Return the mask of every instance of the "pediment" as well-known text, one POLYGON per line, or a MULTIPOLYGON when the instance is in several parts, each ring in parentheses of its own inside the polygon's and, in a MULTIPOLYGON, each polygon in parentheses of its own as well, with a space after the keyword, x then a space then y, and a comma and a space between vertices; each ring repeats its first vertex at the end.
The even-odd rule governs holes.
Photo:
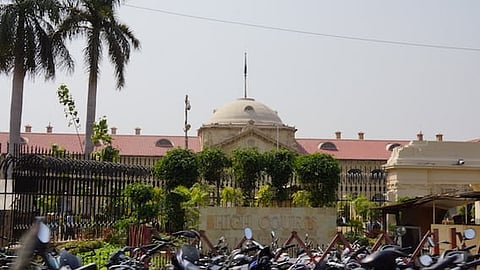
MULTIPOLYGON (((272 149, 277 147, 277 142, 276 138, 272 138, 257 128, 253 126, 247 126, 240 132, 234 136, 228 138, 223 141, 212 146, 213 147, 225 148, 241 141, 248 141, 253 139, 255 140, 259 140, 263 142, 272 146, 272 149)), ((295 151, 295 149, 281 142, 278 142, 278 146, 281 148, 290 150, 295 151)))

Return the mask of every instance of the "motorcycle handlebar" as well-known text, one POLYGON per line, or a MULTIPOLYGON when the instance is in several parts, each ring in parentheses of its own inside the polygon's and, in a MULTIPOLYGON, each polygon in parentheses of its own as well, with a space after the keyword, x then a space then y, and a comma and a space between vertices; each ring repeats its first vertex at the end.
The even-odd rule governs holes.
POLYGON ((461 251, 469 251, 477 246, 475 245, 471 245, 469 246, 468 246, 464 248, 458 249, 461 251))

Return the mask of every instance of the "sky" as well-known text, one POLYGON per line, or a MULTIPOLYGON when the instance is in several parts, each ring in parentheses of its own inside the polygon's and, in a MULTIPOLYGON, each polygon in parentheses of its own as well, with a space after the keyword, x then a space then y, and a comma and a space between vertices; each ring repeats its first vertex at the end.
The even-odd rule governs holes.
MULTIPOLYGON (((426 140, 435 140, 435 134, 443 134, 444 141, 462 141, 480 138, 480 105, 480 0, 351 0, 242 0, 208 0, 198 1, 176 0, 127 0, 118 10, 118 20, 128 25, 142 44, 140 50, 133 52, 125 73, 126 85, 120 90, 116 90, 114 76, 107 55, 103 56, 97 96, 97 119, 106 115, 109 127, 117 127, 117 134, 133 134, 138 126, 144 135, 183 135, 185 102, 185 94, 189 97, 191 109, 188 113, 188 122, 192 125, 189 136, 197 136, 196 131, 212 116, 213 110, 244 96, 244 57, 247 52, 247 96, 265 104, 278 113, 284 124, 296 127, 296 138, 335 138, 335 131, 342 131, 342 138, 357 138, 357 132, 364 132, 366 139, 414 139, 420 131, 426 140)), ((25 80, 22 126, 32 125, 32 132, 45 132, 45 127, 52 124, 54 133, 75 133, 75 128, 69 125, 55 92, 62 83, 68 85, 81 120, 80 133, 85 131, 87 74, 82 55, 85 40, 79 39, 68 45, 77 64, 73 74, 58 70, 56 80, 45 82, 42 77, 25 80)), ((10 111, 11 75, 0 74, 0 132, 8 132, 10 111)))

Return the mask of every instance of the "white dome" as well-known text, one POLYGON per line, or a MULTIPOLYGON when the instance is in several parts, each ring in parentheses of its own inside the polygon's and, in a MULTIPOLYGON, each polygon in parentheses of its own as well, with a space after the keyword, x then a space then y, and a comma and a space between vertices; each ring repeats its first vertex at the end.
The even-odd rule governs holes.
POLYGON ((209 119, 207 124, 244 124, 248 123, 253 120, 255 124, 283 125, 283 123, 275 111, 272 110, 268 107, 262 103, 258 102, 251 98, 241 98, 227 104, 220 108, 214 111, 213 115, 209 119))

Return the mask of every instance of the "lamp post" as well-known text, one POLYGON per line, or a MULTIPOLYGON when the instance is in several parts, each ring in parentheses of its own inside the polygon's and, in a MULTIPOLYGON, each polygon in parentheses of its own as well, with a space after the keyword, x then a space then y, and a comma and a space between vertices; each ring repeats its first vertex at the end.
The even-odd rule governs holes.
POLYGON ((191 126, 188 122, 188 112, 191 108, 190 102, 188 98, 188 95, 186 95, 185 98, 185 121, 184 125, 185 141, 185 149, 188 149, 188 131, 191 127, 191 126))

